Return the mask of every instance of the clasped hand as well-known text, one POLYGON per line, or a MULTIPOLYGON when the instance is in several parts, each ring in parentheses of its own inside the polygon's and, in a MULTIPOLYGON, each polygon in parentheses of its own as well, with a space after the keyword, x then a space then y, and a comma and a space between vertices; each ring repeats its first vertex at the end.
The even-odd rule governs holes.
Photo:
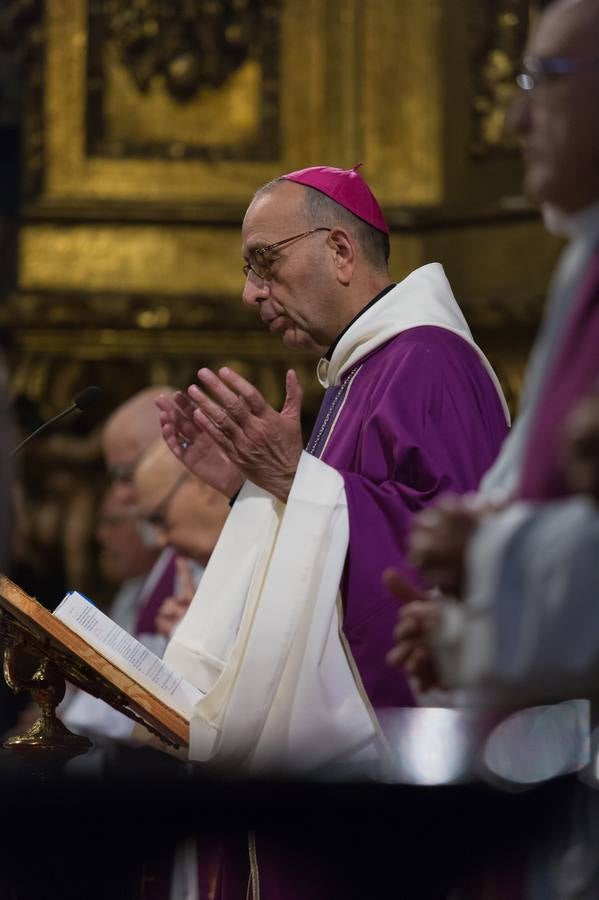
POLYGON ((461 596, 463 585, 466 549, 472 534, 479 523, 482 513, 480 506, 474 506, 471 499, 467 496, 460 497, 452 495, 446 495, 434 506, 429 507, 418 514, 414 518, 408 541, 408 560, 422 572, 428 582, 442 591, 457 597, 461 596))
POLYGON ((387 653, 386 660, 388 665, 393 667, 400 666, 417 682, 420 689, 424 691, 442 686, 440 677, 430 643, 431 638, 438 626, 441 618, 441 601, 434 599, 424 592, 414 588, 401 578, 395 570, 389 569, 383 574, 383 581, 390 592, 403 604, 398 613, 398 621, 393 631, 395 646, 387 653))
MULTIPOLYGON (((461 596, 464 580, 466 549, 474 531, 485 514, 497 510, 497 506, 484 505, 469 495, 461 497, 448 495, 414 517, 408 541, 408 559, 425 577, 429 584, 457 598, 461 596)), ((393 633, 395 645, 386 656, 390 666, 402 666, 408 674, 416 680, 422 690, 442 686, 430 641, 441 624, 443 599, 412 587, 393 570, 384 573, 384 582, 392 594, 403 604, 398 614, 398 621, 393 633)))
POLYGON ((574 492, 588 495, 599 504, 599 390, 596 390, 580 401, 566 422, 562 453, 567 483, 574 492))

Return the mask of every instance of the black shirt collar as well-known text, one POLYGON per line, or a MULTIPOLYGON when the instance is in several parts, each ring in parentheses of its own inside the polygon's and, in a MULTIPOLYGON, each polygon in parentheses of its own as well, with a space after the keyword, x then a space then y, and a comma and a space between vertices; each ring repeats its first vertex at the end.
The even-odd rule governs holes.
POLYGON ((358 312, 339 334, 330 346, 325 355, 324 358, 330 361, 333 353, 336 347, 343 336, 356 321, 369 309, 392 289, 397 285, 394 283, 390 283, 358 312))

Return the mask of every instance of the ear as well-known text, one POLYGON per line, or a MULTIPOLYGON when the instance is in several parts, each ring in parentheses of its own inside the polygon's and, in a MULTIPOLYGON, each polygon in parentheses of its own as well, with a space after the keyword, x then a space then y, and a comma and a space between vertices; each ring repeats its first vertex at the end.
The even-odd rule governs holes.
POLYGON ((341 284, 346 286, 350 284, 354 273, 357 259, 357 249, 355 240, 342 228, 336 227, 328 234, 327 243, 332 252, 332 256, 336 274, 338 280, 341 284))

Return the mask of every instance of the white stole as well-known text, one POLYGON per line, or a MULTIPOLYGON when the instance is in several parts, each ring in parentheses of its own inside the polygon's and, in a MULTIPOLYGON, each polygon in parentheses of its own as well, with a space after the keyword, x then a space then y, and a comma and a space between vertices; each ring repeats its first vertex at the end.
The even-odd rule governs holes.
POLYGON ((386 751, 375 717, 346 656, 335 602, 346 556, 349 528, 343 478, 333 468, 303 452, 286 506, 250 482, 244 486, 232 510, 190 608, 167 649, 165 659, 206 694, 197 704, 190 722, 190 759, 241 766, 250 771, 279 768, 301 772, 338 766, 363 774, 372 773, 386 751))

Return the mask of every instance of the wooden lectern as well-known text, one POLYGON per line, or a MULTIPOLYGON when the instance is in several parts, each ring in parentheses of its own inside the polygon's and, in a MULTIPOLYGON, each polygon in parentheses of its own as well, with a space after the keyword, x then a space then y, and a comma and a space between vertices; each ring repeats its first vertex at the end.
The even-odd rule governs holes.
POLYGON ((41 710, 40 718, 25 734, 10 738, 3 744, 6 748, 22 752, 57 751, 68 756, 84 752, 92 746, 88 738, 71 733, 56 716, 55 711, 65 694, 65 681, 102 700, 143 726, 165 743, 175 748, 188 746, 189 722, 111 662, 4 575, 0 575, 0 636, 5 642, 3 676, 13 691, 28 690, 41 710), (39 662, 32 676, 25 678, 18 674, 17 659, 22 652, 37 658, 39 662))

